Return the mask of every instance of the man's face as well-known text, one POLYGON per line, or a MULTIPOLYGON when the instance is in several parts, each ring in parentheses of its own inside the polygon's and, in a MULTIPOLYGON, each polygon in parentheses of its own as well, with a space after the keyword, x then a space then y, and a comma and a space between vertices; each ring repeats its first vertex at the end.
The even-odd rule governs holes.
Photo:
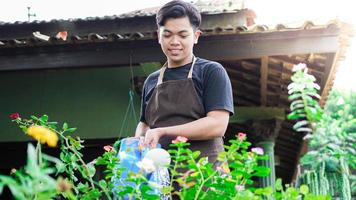
POLYGON ((193 49, 194 44, 197 43, 198 39, 200 35, 200 31, 195 31, 191 25, 188 17, 181 18, 175 18, 177 19, 171 18, 166 21, 164 26, 160 27, 159 32, 159 37, 158 35, 159 42, 164 53, 167 57, 169 63, 173 65, 172 67, 174 67, 186 64, 192 61, 193 49))

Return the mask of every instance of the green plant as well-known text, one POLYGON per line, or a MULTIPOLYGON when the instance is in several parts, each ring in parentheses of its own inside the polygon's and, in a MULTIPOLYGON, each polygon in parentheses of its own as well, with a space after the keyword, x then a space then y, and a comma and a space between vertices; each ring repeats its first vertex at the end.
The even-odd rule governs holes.
POLYGON ((344 104, 339 92, 331 92, 328 103, 323 111, 315 100, 320 98, 317 92, 318 86, 314 83, 315 79, 312 75, 307 74, 307 70, 306 66, 301 64, 296 66, 296 70, 292 77, 292 82, 289 86, 289 98, 291 101, 291 112, 287 117, 297 121, 293 128, 299 132, 305 132, 309 133, 303 138, 308 140, 309 151, 301 158, 300 163, 303 168, 303 172, 299 178, 299 183, 304 183, 308 185, 312 193, 317 194, 325 194, 329 193, 335 196, 339 196, 345 199, 351 199, 351 195, 349 177, 350 174, 348 164, 354 167, 355 157, 355 148, 356 134, 346 130, 353 130, 355 119, 349 106, 344 104))
MULTIPOLYGON (((120 161, 117 157, 117 148, 119 141, 113 147, 105 146, 105 153, 91 162, 85 164, 80 151, 83 147, 81 138, 74 138, 69 134, 74 132, 76 128, 70 128, 66 122, 58 129, 58 123, 48 121, 48 116, 44 115, 39 118, 32 115, 30 120, 20 118, 18 114, 10 116, 24 132, 38 140, 36 149, 30 144, 28 148, 28 158, 27 165, 22 169, 16 171, 10 176, 0 176, 0 194, 5 186, 9 187, 12 193, 16 199, 42 199, 61 198, 74 200, 81 199, 86 200, 103 198, 110 199, 121 199, 125 197, 131 199, 160 199, 160 196, 151 192, 155 186, 147 179, 145 171, 141 170, 137 173, 130 173, 126 180, 136 184, 132 185, 114 186, 111 179, 120 175, 126 169, 117 167, 120 161), (41 148, 41 143, 51 146, 56 146, 59 140, 60 151, 60 160, 42 153, 41 148), (98 164, 104 166, 105 177, 101 180, 94 180, 95 168, 98 164)), ((172 199, 172 193, 185 200, 194 199, 260 199, 264 198, 271 199, 297 199, 303 197, 307 199, 321 198, 323 196, 314 196, 306 191, 305 186, 298 188, 289 187, 284 191, 282 187, 277 187, 274 193, 271 187, 263 188, 256 188, 253 184, 253 177, 267 176, 269 169, 258 165, 258 160, 267 159, 263 154, 263 150, 257 147, 249 149, 251 144, 247 142, 245 134, 239 133, 235 139, 230 141, 230 145, 225 145, 226 151, 218 155, 218 162, 216 166, 207 162, 207 157, 202 157, 199 152, 192 152, 187 146, 186 138, 178 137, 171 145, 170 151, 172 162, 168 167, 171 173, 170 184, 160 189, 163 195, 172 199), (173 183, 179 184, 180 190, 174 190, 173 183)))
MULTIPOLYGON (((56 171, 54 168, 49 166, 49 162, 53 162, 57 164, 57 170, 59 170, 63 167, 63 163, 57 159, 43 154, 42 155, 38 153, 39 148, 35 149, 33 145, 29 143, 27 151, 27 164, 23 169, 19 170, 12 170, 12 176, 13 178, 5 176, 0 175, 0 194, 2 191, 4 186, 8 186, 10 190, 16 199, 34 199, 43 200, 50 199, 57 195, 57 192, 60 192, 60 188, 57 188, 57 181, 49 175, 56 171), (38 157, 41 156, 42 158, 38 157)), ((62 190, 68 197, 72 197, 72 193, 68 190, 62 190)), ((62 179, 58 179, 58 184, 68 184, 62 179)))
MULTIPOLYGON (((63 192, 58 193, 65 198, 72 199, 96 199, 104 195, 109 199, 111 199, 111 184, 104 180, 96 181, 92 179, 96 171, 95 166, 95 161, 88 163, 84 162, 82 153, 80 151, 83 147, 83 141, 78 138, 73 138, 70 134, 74 132, 77 128, 70 128, 67 123, 63 123, 62 127, 58 127, 58 123, 48 121, 48 116, 44 115, 40 117, 31 116, 31 119, 23 119, 16 113, 10 116, 14 122, 16 122, 24 132, 38 140, 37 150, 38 154, 38 160, 37 158, 38 167, 48 175, 51 173, 61 174, 65 175, 67 183, 69 188, 72 188, 73 192, 63 192), (49 166, 42 160, 45 158, 54 160, 54 158, 42 153, 41 150, 41 143, 45 144, 45 143, 52 147, 57 146, 58 136, 60 143, 60 148, 61 152, 59 156, 62 164, 60 169, 57 166, 57 170, 50 170, 49 166)), ((103 156, 98 158, 98 165, 105 165, 109 171, 118 160, 116 157, 116 150, 106 152, 103 156)), ((21 182, 17 187, 25 190, 27 186, 26 182, 21 182)), ((29 174, 30 179, 35 182, 41 182, 37 176, 32 176, 29 174)), ((45 193, 49 191, 44 190, 38 193, 45 193)), ((108 172, 107 178, 109 178, 111 172, 108 172)))
POLYGON ((267 159, 267 156, 259 155, 264 153, 256 151, 258 154, 252 151, 248 151, 248 148, 251 144, 245 140, 245 135, 241 134, 235 139, 230 141, 231 145, 225 146, 226 150, 225 152, 219 154, 218 158, 219 164, 215 171, 213 164, 208 162, 206 157, 199 158, 200 152, 197 151, 193 152, 188 148, 184 148, 190 144, 183 142, 179 142, 170 145, 174 148, 169 150, 173 159, 173 162, 171 167, 171 183, 176 182, 181 186, 181 190, 175 193, 183 199, 211 199, 215 198, 222 199, 234 199, 245 186, 251 186, 253 182, 251 178, 265 176, 269 174, 269 168, 258 165, 258 160, 267 159), (180 171, 186 171, 183 173, 180 171))
POLYGON ((288 116, 288 119, 297 121, 293 127, 297 132, 304 132, 311 133, 313 124, 321 119, 322 114, 322 110, 319 105, 317 100, 320 99, 320 95, 316 92, 321 88, 315 82, 315 77, 307 73, 307 69, 305 64, 300 64, 294 67, 295 72, 291 78, 292 82, 288 86, 288 91, 289 97, 287 98, 291 101, 290 108, 291 112, 288 116))

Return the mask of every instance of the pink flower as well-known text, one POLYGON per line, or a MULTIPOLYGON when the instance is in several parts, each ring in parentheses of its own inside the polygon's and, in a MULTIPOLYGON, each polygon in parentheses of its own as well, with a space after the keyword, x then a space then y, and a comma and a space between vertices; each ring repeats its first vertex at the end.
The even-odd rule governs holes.
POLYGON ((188 138, 181 136, 177 136, 177 138, 171 142, 174 144, 175 144, 179 142, 183 142, 183 143, 188 141, 188 138))
POLYGON ((20 118, 20 117, 19 113, 13 113, 9 115, 10 119, 15 120, 18 118, 20 118))
POLYGON ((110 145, 107 145, 103 147, 104 150, 108 152, 112 152, 116 150, 110 145))
POLYGON ((244 185, 236 185, 235 188, 237 191, 243 191, 245 189, 244 185))
POLYGON ((238 138, 241 142, 242 141, 246 139, 246 134, 241 132, 239 133, 238 134, 238 138))
POLYGON ((263 155, 264 153, 263 149, 259 147, 254 147, 256 148, 252 148, 251 151, 252 152, 253 152, 259 155, 263 155))

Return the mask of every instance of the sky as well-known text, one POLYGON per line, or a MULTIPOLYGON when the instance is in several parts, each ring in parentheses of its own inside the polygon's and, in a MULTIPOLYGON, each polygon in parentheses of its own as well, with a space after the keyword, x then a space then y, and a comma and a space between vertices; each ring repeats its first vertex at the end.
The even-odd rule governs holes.
MULTIPOLYGON (((160 6, 170 0, 102 0, 98 1, 82 0, 63 0, 59 1, 39 0, 12 0, 2 4, 0 8, 0 21, 7 22, 24 21, 28 20, 28 11, 27 7, 31 7, 30 12, 37 15, 31 18, 33 20, 42 20, 49 21, 53 19, 60 19, 97 17, 114 15, 118 15, 127 12, 144 8, 160 6)), ((252 9, 256 12, 257 16, 256 23, 261 24, 272 25, 278 23, 292 23, 308 20, 324 24, 331 19, 337 18, 350 24, 356 27, 356 14, 352 0, 339 0, 335 1, 327 0, 245 0, 245 7, 252 9)), ((335 84, 350 89, 356 90, 356 55, 356 39, 353 39, 352 44, 347 52, 348 55, 341 68, 335 84)), ((190 0, 190 2, 194 2, 198 0, 190 0)))
POLYGON ((130 11, 141 9, 143 8, 159 6, 169 1, 170 0, 102 0, 98 1, 84 0, 63 0, 59 1, 43 0, 12 0, 7 2, 0 7, 0 21, 8 22, 21 21, 28 21, 28 11, 27 7, 31 7, 30 12, 36 14, 36 16, 31 19, 38 20, 65 19, 72 18, 83 18, 91 16, 96 17, 96 16, 115 15, 130 11))

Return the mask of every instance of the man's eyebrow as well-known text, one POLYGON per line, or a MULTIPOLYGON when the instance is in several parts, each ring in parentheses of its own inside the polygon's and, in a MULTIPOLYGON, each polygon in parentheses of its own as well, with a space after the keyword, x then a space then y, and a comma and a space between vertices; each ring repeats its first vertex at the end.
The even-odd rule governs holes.
MULTIPOLYGON (((183 33, 187 33, 190 31, 186 30, 182 30, 177 33, 179 34, 183 33)), ((164 28, 163 32, 172 33, 173 33, 171 30, 165 29, 164 28)))

